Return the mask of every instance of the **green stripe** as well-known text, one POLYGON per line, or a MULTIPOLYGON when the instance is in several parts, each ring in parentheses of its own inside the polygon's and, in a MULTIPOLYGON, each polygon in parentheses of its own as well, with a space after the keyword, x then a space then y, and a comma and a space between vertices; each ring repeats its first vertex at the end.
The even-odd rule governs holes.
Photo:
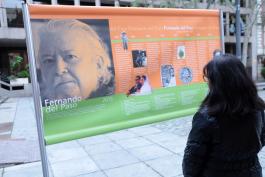
MULTIPOLYGON (((147 124, 159 122, 181 117, 191 115, 195 113, 198 109, 198 107, 193 107, 183 110, 174 111, 170 112, 167 112, 163 114, 154 115, 141 118, 138 119, 134 119, 126 121, 122 121, 109 124, 101 125, 89 128, 87 128, 65 132, 60 133, 56 134, 52 134, 47 136, 45 136, 46 143, 49 145, 67 141, 72 140, 83 138, 91 136, 99 135, 104 133, 108 133, 128 128, 132 128, 138 126, 146 125, 147 124)), ((62 125, 56 125, 59 126, 64 126, 62 125)))
POLYGON ((51 144, 92 136, 133 127, 167 120, 192 114, 197 111, 198 107, 208 91, 208 87, 206 83, 193 83, 195 84, 182 85, 174 87, 154 89, 151 95, 133 96, 128 97, 124 94, 116 94, 111 96, 94 98, 81 101, 74 108, 62 110, 58 109, 51 113, 47 113, 48 108, 43 108, 45 139, 47 144, 51 144))
MULTIPOLYGON (((186 41, 203 40, 219 40, 220 38, 220 36, 199 36, 195 37, 183 37, 167 38, 147 38, 141 39, 143 38, 139 39, 129 39, 129 42, 152 42, 169 41, 186 41)), ((122 40, 118 39, 120 40, 111 40, 113 44, 114 43, 122 43, 122 40)))

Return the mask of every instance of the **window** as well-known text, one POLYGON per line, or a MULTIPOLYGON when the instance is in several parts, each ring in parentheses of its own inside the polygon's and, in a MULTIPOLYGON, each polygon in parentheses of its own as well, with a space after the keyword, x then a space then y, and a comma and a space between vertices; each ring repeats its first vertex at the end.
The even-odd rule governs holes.
POLYGON ((63 5, 74 5, 74 0, 70 1, 61 0, 57 0, 58 4, 63 5))
POLYGON ((246 1, 244 0, 240 0, 240 6, 242 7, 246 7, 246 1))
POLYGON ((246 25, 246 20, 247 16, 245 15, 241 15, 240 22, 241 32, 241 36, 244 36, 245 35, 246 25))
POLYGON ((226 26, 230 24, 227 24, 226 15, 226 13, 223 13, 223 27, 225 37, 228 33, 227 34, 227 30, 226 26))
POLYGON ((51 4, 51 0, 34 0, 33 3, 36 4, 51 4))
POLYGON ((6 9, 7 17, 8 27, 16 27, 23 28, 24 26, 23 22, 22 9, 14 8, 8 8, 6 9))
MULTIPOLYGON (((247 7, 246 2, 246 0, 242 0, 238 1, 240 2, 240 7, 247 7)), ((231 4, 232 5, 236 5, 236 0, 229 0, 229 1, 231 4)))
POLYGON ((229 31, 230 35, 233 35, 231 36, 235 35, 236 31, 236 19, 235 15, 232 15, 232 13, 229 17, 229 31))
MULTIPOLYGON (((228 17, 230 17, 229 26, 229 32, 231 36, 236 35, 236 18, 235 14, 232 14, 228 17)), ((240 20, 241 36, 244 36, 246 25, 246 15, 241 15, 240 20)))

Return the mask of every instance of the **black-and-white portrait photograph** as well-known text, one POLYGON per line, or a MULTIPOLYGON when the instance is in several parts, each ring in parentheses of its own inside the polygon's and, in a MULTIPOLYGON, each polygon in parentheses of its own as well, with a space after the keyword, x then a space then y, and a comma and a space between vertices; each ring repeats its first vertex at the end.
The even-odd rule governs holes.
POLYGON ((133 66, 136 67, 143 67, 147 66, 147 60, 146 51, 144 50, 133 50, 132 52, 133 66))
POLYGON ((161 68, 161 74, 162 86, 165 87, 171 87, 176 86, 176 80, 174 67, 171 65, 162 65, 161 68))
POLYGON ((34 47, 35 57, 37 65, 38 81, 39 81, 42 100, 44 102, 45 99, 54 100, 71 98, 76 97, 83 99, 98 97, 114 94, 115 87, 114 80, 114 69, 111 48, 109 28, 108 20, 100 19, 87 19, 77 20, 73 19, 45 20, 37 20, 31 20, 32 26, 34 47))

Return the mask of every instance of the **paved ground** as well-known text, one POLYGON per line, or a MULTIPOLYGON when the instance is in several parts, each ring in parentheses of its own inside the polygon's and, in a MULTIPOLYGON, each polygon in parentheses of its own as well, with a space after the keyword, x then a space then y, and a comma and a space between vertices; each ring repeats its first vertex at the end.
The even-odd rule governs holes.
POLYGON ((34 114, 33 100, 29 97, 25 98, 10 98, 0 105, 0 158, 0 164, 17 163, 23 163, 36 161, 40 159, 38 143, 36 126, 34 114))
MULTIPOLYGON (((47 149, 51 177, 173 177, 182 176, 182 172, 181 163, 184 149, 188 133, 190 130, 192 117, 190 116, 159 123, 125 130, 117 132, 72 141, 48 146, 47 149)), ((15 111, 14 125, 9 139, 14 139, 23 138, 29 141, 37 141, 32 98, 26 98, 13 98, 7 102, 11 108, 5 115, 11 115, 15 111), (15 104, 16 110, 13 109, 15 104)), ((0 177, 42 177, 40 161, 36 162, 13 166, 0 169, 0 177)), ((265 150, 259 154, 261 163, 265 171, 265 150)), ((0 121, 2 118, 2 112, 1 107, 8 107, 8 105, 0 105, 0 121)), ((260 92, 261 96, 265 99, 265 92, 260 92)), ((30 151, 37 151, 35 145, 30 151)))

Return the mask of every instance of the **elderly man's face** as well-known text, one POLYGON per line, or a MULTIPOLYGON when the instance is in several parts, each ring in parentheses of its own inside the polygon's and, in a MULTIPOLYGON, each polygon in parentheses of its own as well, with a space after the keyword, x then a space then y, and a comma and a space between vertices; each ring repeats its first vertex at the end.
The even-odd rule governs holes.
POLYGON ((40 63, 43 80, 46 90, 46 96, 51 99, 59 99, 72 97, 76 96, 80 96, 82 98, 87 98, 97 87, 97 65, 96 60, 94 60, 93 49, 89 45, 96 41, 91 41, 92 39, 87 38, 85 32, 77 30, 67 31, 60 30, 60 31, 46 33, 46 35, 41 36, 41 42, 39 51, 40 63))

